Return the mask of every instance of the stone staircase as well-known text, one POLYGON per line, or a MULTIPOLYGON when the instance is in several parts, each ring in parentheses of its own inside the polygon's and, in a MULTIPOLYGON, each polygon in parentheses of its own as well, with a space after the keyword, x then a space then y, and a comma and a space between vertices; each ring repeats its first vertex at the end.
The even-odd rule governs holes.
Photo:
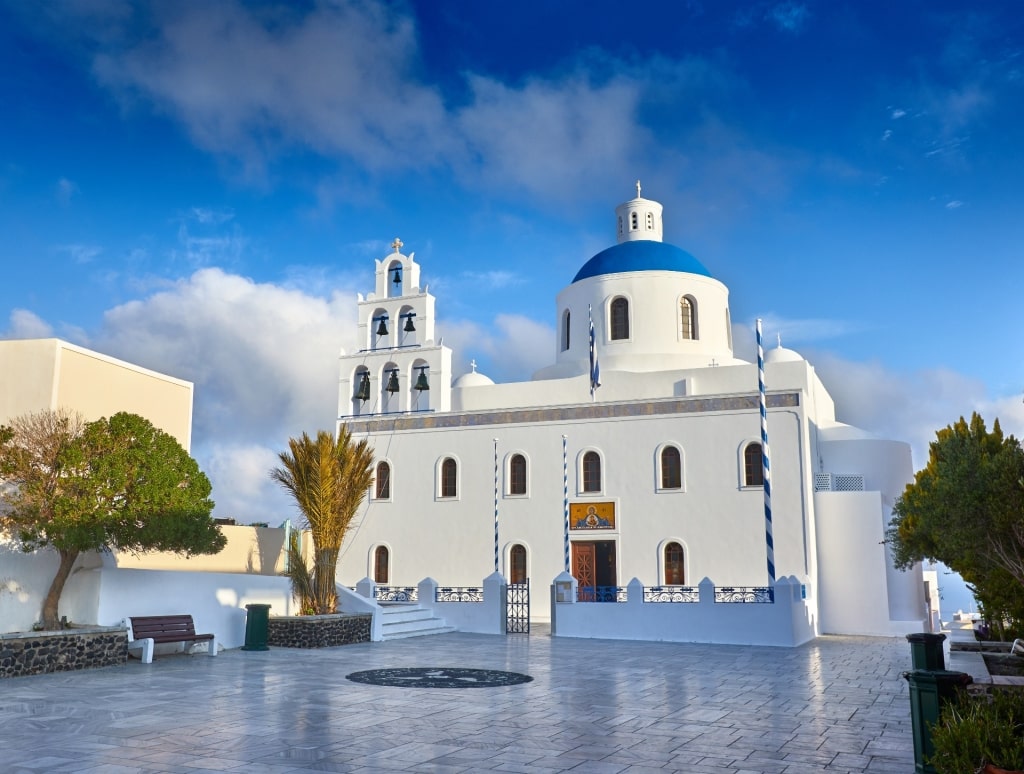
POLYGON ((380 602, 382 619, 382 640, 385 641, 411 637, 441 634, 455 631, 455 627, 448 626, 444 620, 433 616, 431 611, 423 608, 416 603, 406 603, 380 602))

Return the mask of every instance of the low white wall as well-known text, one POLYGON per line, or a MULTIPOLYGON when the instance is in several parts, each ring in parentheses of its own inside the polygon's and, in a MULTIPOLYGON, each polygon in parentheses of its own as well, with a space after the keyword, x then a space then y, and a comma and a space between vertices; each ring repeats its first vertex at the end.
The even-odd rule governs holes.
MULTIPOLYGON (((482 586, 483 602, 453 601, 437 602, 436 597, 439 584, 431 578, 426 578, 417 585, 417 604, 424 609, 431 610, 433 615, 462 632, 505 635, 507 602, 506 597, 506 582, 503 576, 496 572, 484 579, 482 586)), ((346 612, 368 612, 342 599, 342 592, 364 601, 374 615, 372 639, 378 642, 381 638, 381 628, 380 605, 375 601, 377 584, 367 577, 358 582, 355 593, 339 585, 339 607, 346 612)))
MULTIPOLYGON (((643 584, 636 578, 627 586, 627 602, 580 603, 555 601, 553 611, 552 635, 557 636, 611 639, 786 646, 801 645, 817 636, 814 618, 809 607, 801 597, 801 583, 793 576, 775 582, 775 603, 715 603, 714 585, 707 577, 700 584, 700 601, 692 603, 644 603, 643 584)), ((572 587, 570 598, 576 599, 576 579, 571 579, 572 587)))
POLYGON ((436 601, 437 582, 429 578, 421 582, 418 587, 419 604, 425 608, 433 610, 435 616, 442 619, 449 625, 462 632, 505 635, 507 602, 505 578, 499 573, 494 573, 483 581, 483 602, 442 602, 436 601))
MULTIPOLYGON (((137 555, 121 552, 102 553, 89 551, 80 557, 66 583, 59 605, 59 614, 74 623, 98 624, 97 614, 100 603, 99 576, 90 576, 87 572, 98 568, 132 570, 164 571, 188 577, 200 574, 221 575, 236 574, 243 579, 262 575, 279 581, 278 574, 283 568, 283 550, 287 532, 282 528, 264 528, 228 525, 220 527, 228 542, 225 550, 217 554, 188 557, 170 553, 152 552, 137 555)), ((29 553, 22 552, 10 537, 0 534, 0 633, 28 631, 39 621, 43 602, 58 568, 58 553, 50 548, 29 553)), ((313 542, 305 531, 302 535, 303 554, 308 556, 313 542)))
POLYGON ((138 570, 105 568, 91 571, 99 576, 99 601, 95 623, 102 625, 115 625, 132 616, 176 614, 192 614, 197 632, 215 634, 218 642, 226 648, 240 647, 245 641, 246 604, 270 604, 270 615, 292 615, 296 613, 288 579, 282 577, 223 573, 138 570))
MULTIPOLYGON (((43 601, 59 566, 59 555, 51 549, 43 549, 30 553, 24 553, 8 538, 0 534, 0 633, 31 631, 34 624, 40 620, 43 601)), ((101 555, 91 552, 80 557, 67 582, 59 606, 59 614, 76 623, 97 623, 94 619, 98 598, 98 586, 81 573, 102 566, 103 562, 101 555)))

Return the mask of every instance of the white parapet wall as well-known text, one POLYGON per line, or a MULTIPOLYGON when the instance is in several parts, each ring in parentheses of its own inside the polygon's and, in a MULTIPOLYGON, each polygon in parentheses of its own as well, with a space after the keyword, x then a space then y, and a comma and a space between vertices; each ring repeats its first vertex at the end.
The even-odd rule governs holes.
MULTIPOLYGON (((130 570, 168 571, 191 576, 197 574, 236 574, 244 579, 259 576, 277 578, 284 569, 284 548, 288 531, 283 528, 226 525, 219 528, 228 540, 224 550, 214 555, 200 555, 189 557, 167 552, 152 552, 137 554, 122 552, 103 553, 87 552, 80 556, 65 586, 59 605, 59 614, 75 624, 98 624, 96 617, 99 604, 99 575, 91 576, 88 571, 100 568, 130 570)), ((58 553, 51 549, 42 549, 29 553, 22 552, 15 541, 0 533, 0 633, 30 631, 40 618, 43 601, 59 565, 58 553)), ((312 542, 307 533, 301 533, 303 554, 308 557, 312 542)))
POLYGON ((115 625, 132 616, 182 614, 192 614, 197 632, 215 634, 218 642, 226 648, 240 647, 245 642, 246 604, 270 604, 270 616, 296 614, 288 579, 283 577, 254 575, 104 568, 88 571, 98 575, 99 597, 95 623, 102 625, 115 625))
MULTIPOLYGON (((698 587, 697 602, 644 602, 644 585, 635 578, 626 588, 626 602, 578 602, 576 579, 564 574, 556 578, 551 588, 553 602, 552 631, 553 636, 656 641, 780 646, 797 646, 816 637, 815 617, 802 592, 803 584, 794 577, 779 579, 774 586, 774 602, 738 602, 716 601, 716 588, 706 577, 698 587)), ((740 598, 745 595, 738 590, 733 598, 740 598)), ((724 590, 718 589, 718 597, 725 597, 724 590)))

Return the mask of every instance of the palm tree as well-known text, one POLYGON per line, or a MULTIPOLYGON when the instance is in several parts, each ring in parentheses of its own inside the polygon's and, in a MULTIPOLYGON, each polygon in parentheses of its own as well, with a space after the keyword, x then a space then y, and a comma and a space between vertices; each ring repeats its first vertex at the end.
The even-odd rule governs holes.
POLYGON ((337 436, 321 429, 313 439, 304 432, 300 438, 289 438, 289 451, 279 453, 280 466, 269 473, 294 499, 311 532, 313 542, 314 562, 311 583, 306 585, 312 593, 312 609, 317 614, 335 612, 337 604, 335 581, 336 566, 341 545, 349 526, 373 479, 373 454, 366 439, 354 444, 347 428, 342 425, 337 436))

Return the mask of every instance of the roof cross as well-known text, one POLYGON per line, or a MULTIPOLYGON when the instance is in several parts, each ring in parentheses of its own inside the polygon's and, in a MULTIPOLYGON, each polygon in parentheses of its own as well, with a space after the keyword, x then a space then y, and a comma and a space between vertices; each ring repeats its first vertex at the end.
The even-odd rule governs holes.
POLYGON ((641 184, 639 178, 636 182, 637 198, 641 198, 641 184))
POLYGON ((394 249, 395 253, 399 253, 400 248, 403 246, 403 242, 398 238, 396 237, 394 241, 391 243, 391 247, 394 249))

